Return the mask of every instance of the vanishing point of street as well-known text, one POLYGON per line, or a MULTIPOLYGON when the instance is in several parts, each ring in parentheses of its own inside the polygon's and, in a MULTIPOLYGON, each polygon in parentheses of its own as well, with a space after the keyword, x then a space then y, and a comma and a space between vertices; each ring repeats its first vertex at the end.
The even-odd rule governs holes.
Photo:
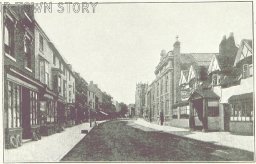
MULTIPOLYGON (((134 124, 132 120, 115 120, 100 124, 96 127, 77 144, 61 161, 244 161, 253 160, 253 153, 239 149, 217 146, 212 143, 207 143, 186 138, 181 137, 171 134, 134 124)), ((192 132, 185 131, 183 136, 192 132)))

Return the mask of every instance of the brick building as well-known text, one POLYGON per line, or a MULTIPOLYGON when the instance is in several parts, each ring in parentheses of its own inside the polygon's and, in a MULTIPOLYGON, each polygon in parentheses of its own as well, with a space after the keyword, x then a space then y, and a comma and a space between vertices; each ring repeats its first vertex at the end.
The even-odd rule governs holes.
POLYGON ((39 94, 45 85, 38 80, 35 79, 35 66, 34 45, 35 43, 33 6, 29 5, 22 5, 20 6, 4 6, 3 14, 4 22, 3 34, 4 42, 3 41, 4 47, 4 98, 4 119, 5 141, 6 148, 11 148, 20 146, 23 140, 31 139, 36 140, 40 138, 39 129, 40 128, 38 119, 39 107, 39 94))

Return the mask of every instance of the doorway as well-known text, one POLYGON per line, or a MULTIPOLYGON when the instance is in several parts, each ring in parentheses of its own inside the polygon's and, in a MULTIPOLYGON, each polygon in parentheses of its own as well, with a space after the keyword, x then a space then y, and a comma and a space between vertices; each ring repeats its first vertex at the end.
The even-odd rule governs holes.
POLYGON ((31 133, 30 116, 30 93, 29 89, 28 89, 24 87, 22 87, 22 105, 21 103, 22 107, 22 126, 23 130, 22 135, 22 139, 30 139, 31 137, 31 133))

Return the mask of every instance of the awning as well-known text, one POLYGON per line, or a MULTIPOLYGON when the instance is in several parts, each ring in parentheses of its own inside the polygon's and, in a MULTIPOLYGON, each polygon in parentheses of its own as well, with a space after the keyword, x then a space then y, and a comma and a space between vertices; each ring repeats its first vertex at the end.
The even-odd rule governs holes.
POLYGON ((253 101, 253 92, 249 93, 247 93, 238 95, 234 95, 229 98, 228 101, 229 102, 245 101, 249 101, 247 100, 253 101))
POLYGON ((102 111, 98 111, 101 113, 107 116, 108 114, 102 111))
POLYGON ((172 105, 172 108, 175 108, 185 106, 189 104, 189 102, 187 101, 182 101, 177 103, 176 103, 172 105))

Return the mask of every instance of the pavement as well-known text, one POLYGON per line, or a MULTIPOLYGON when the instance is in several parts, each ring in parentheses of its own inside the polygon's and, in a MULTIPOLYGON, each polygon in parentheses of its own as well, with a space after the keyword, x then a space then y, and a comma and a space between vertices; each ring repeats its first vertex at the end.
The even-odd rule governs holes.
MULTIPOLYGON (((42 137, 42 139, 38 141, 31 141, 23 144, 22 146, 15 149, 5 149, 4 152, 4 162, 59 162, 77 143, 83 139, 86 135, 81 133, 81 130, 86 130, 90 131, 92 129, 89 125, 89 123, 82 123, 84 124, 77 125, 73 127, 66 128, 63 132, 54 134, 49 136, 42 137)), ((105 121, 97 121, 98 125, 99 124, 105 121)))
POLYGON ((171 126, 163 126, 151 123, 143 119, 139 118, 133 122, 138 125, 161 131, 168 133, 175 134, 175 135, 188 138, 206 142, 211 143, 217 145, 225 146, 244 150, 252 152, 254 152, 254 136, 248 136, 231 134, 230 132, 208 132, 194 131, 190 131, 189 129, 173 127, 171 126))

